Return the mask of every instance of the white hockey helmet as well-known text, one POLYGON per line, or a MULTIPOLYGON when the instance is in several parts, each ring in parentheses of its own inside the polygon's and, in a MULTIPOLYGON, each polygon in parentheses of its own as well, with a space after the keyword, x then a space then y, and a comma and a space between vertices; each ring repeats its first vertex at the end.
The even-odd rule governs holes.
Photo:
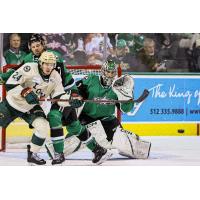
POLYGON ((117 74, 117 66, 113 60, 106 60, 108 61, 104 62, 101 68, 101 75, 103 82, 104 85, 107 86, 111 86, 111 85, 115 78, 117 74), (108 76, 108 73, 112 74, 108 76))
POLYGON ((43 63, 54 64, 55 67, 56 65, 56 57, 53 52, 50 52, 46 51, 42 53, 39 59, 39 62, 41 66, 42 64, 43 63))

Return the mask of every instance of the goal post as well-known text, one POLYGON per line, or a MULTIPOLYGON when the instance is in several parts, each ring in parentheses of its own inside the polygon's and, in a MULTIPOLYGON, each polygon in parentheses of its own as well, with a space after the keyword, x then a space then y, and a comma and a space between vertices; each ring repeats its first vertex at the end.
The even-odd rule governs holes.
MULTIPOLYGON (((17 119, 17 122, 13 122, 9 125, 8 129, 9 131, 8 133, 7 129, 0 128, 0 151, 5 151, 7 145, 10 148, 13 143, 16 148, 17 143, 27 143, 29 140, 30 142, 31 134, 29 129, 28 133, 24 133, 24 137, 18 134, 15 136, 14 132, 16 131, 15 127, 19 126, 20 131, 27 130, 28 126, 23 120, 21 120, 17 119)), ((85 76, 92 74, 100 75, 101 71, 101 66, 99 65, 88 65, 86 66, 66 66, 67 70, 71 73, 75 81, 80 79, 84 77, 85 76)), ((4 85, 0 85, 0 103, 6 96, 6 91, 4 85)), ((10 69, 15 69, 19 67, 16 65, 7 65, 3 67, 3 73, 7 72, 10 69)), ((121 120, 121 114, 120 110, 116 110, 116 114, 119 120, 121 120)), ((122 72, 120 66, 118 69, 118 76, 121 76, 122 72)), ((47 107, 49 108, 50 106, 44 104, 43 110, 47 109, 45 108, 47 107)))

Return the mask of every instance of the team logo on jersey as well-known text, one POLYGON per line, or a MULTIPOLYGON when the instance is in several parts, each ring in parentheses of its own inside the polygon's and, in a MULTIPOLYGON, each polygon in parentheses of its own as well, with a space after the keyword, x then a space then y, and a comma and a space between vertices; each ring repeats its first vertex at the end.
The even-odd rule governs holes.
POLYGON ((2 113, 0 113, 0 118, 4 118, 4 114, 2 113))
POLYGON ((93 99, 95 100, 93 101, 97 101, 98 104, 107 105, 111 105, 115 104, 115 103, 111 101, 113 100, 106 97, 98 97, 93 99))
POLYGON ((27 66, 23 66, 25 67, 23 68, 25 72, 29 72, 31 68, 30 66, 26 65, 27 66))

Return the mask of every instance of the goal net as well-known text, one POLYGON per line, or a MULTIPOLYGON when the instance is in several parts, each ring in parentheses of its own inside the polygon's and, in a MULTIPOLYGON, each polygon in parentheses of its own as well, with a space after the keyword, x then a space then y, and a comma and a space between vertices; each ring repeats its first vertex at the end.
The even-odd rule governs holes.
MULTIPOLYGON (((7 148, 22 148, 26 147, 26 144, 30 142, 32 134, 33 129, 30 129, 28 124, 26 122, 19 118, 15 120, 5 129, 0 128, 0 151, 4 151, 7 148)), ((85 76, 92 74, 100 75, 100 68, 102 68, 98 65, 91 65, 87 66, 67 66, 68 71, 72 74, 75 81, 79 80, 85 76)), ((0 85, 0 102, 4 99, 6 95, 6 91, 3 85, 0 85)), ((50 102, 45 102, 41 105, 47 115, 51 106, 50 102)), ((10 69, 12 68, 16 68, 16 65, 7 65, 3 67, 3 71, 4 73, 10 69)), ((116 109, 116 114, 119 119, 120 119, 121 115, 120 111, 116 109)), ((122 75, 121 74, 121 70, 119 67, 118 72, 118 76, 122 75)))

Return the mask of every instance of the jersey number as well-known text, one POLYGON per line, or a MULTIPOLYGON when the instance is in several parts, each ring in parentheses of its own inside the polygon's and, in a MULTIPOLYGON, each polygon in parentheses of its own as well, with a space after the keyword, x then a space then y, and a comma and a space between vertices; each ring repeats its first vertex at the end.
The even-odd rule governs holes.
POLYGON ((19 81, 21 79, 22 75, 19 75, 19 72, 15 72, 14 76, 13 74, 13 79, 17 81, 19 81))

